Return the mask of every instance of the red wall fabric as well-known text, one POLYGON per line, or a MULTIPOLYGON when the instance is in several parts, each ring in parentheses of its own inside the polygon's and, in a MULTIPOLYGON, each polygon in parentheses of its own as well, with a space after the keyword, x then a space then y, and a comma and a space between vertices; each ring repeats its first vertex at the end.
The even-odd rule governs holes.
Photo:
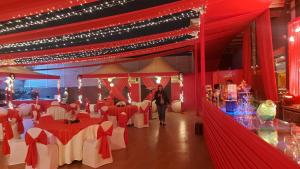
POLYGON ((183 74, 183 89, 184 101, 182 105, 183 110, 195 110, 195 87, 194 83, 195 79, 194 80, 195 76, 194 73, 190 73, 188 74, 183 74))
POLYGON ((224 83, 222 84, 226 83, 227 80, 231 80, 234 82, 232 83, 239 84, 243 79, 243 72, 244 74, 243 70, 239 69, 235 70, 230 70, 218 71, 212 72, 212 80, 213 78, 212 82, 214 82, 211 84, 215 85, 213 84, 224 83))
POLYGON ((296 96, 300 96, 299 70, 300 66, 298 60, 300 57, 299 58, 300 48, 300 32, 296 32, 295 30, 300 26, 300 22, 299 18, 296 18, 294 21, 290 22, 288 28, 289 38, 292 39, 292 37, 294 41, 290 40, 288 44, 288 50, 289 54, 288 61, 289 83, 289 91, 292 95, 296 96))
POLYGON ((178 83, 171 83, 171 98, 172 102, 174 100, 179 100, 180 98, 180 84, 178 83))
POLYGON ((263 77, 263 85, 265 93, 266 98, 275 101, 279 100, 278 99, 277 87, 275 75, 274 60, 273 50, 272 39, 271 25, 270 18, 270 10, 268 9, 261 15, 256 19, 256 32, 257 46, 257 50, 260 67, 263 77))
POLYGON ((293 161, 257 136, 255 133, 245 128, 241 125, 235 121, 229 116, 224 113, 212 104, 205 100, 203 100, 204 104, 203 118, 204 128, 204 137, 206 141, 209 151, 211 157, 213 162, 216 169, 259 169, 257 168, 266 169, 300 169, 297 163, 293 161))
POLYGON ((252 85, 252 75, 253 77, 251 66, 251 54, 252 56, 251 49, 251 31, 250 26, 244 31, 243 38, 243 47, 242 52, 243 62, 244 80, 250 85, 252 85))
POLYGON ((133 83, 135 84, 131 84, 131 97, 132 101, 137 102, 141 101, 140 100, 140 92, 139 94, 140 90, 140 85, 137 83, 133 83))

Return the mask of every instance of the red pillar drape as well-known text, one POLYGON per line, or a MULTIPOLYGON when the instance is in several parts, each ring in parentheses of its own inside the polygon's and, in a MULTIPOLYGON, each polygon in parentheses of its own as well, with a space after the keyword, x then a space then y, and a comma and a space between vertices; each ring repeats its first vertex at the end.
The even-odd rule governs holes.
POLYGON ((198 90, 199 92, 198 88, 199 74, 198 76, 199 72, 198 57, 198 45, 199 44, 195 43, 194 48, 194 105, 196 112, 197 116, 198 114, 198 90))
POLYGON ((180 98, 180 83, 171 83, 171 98, 172 102, 174 100, 179 100, 180 98))
POLYGON ((137 102, 141 101, 140 100, 140 92, 139 94, 140 90, 139 87, 140 89, 140 87, 138 83, 135 83, 131 84, 131 97, 132 101, 137 102))
MULTIPOLYGON (((200 15, 200 23, 201 21, 200 28, 200 47, 200 93, 199 93, 201 98, 200 100, 201 102, 203 97, 204 98, 206 94, 205 86, 206 84, 206 76, 205 59, 205 34, 204 30, 205 26, 205 14, 201 14, 203 15, 200 15)), ((202 110, 202 101, 200 105, 202 110)))
POLYGON ((266 98, 275 101, 279 100, 278 99, 277 86, 275 77, 274 58, 273 52, 272 37, 271 27, 270 16, 270 12, 268 8, 262 15, 260 15, 256 20, 256 29, 257 49, 258 57, 260 65, 261 72, 263 76, 263 84, 266 98))
POLYGON ((300 32, 295 32, 296 28, 300 27, 300 21, 296 19, 296 20, 293 21, 289 23, 288 30, 289 37, 288 52, 288 62, 289 82, 289 91, 292 95, 296 96, 300 96, 299 70, 300 67, 298 59, 300 58, 299 56, 300 50, 300 32))
POLYGON ((252 75, 253 77, 251 66, 251 34, 251 30, 250 26, 244 31, 243 36, 243 46, 242 50, 243 66, 243 70, 244 80, 250 85, 252 85, 252 75))

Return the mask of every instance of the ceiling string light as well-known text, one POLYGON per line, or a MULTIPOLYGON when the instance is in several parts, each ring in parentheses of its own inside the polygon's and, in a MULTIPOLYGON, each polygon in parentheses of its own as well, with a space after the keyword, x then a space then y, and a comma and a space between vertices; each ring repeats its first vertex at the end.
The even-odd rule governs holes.
POLYGON ((155 40, 139 43, 116 47, 110 48, 105 48, 100 50, 96 50, 84 51, 72 53, 67 53, 52 55, 41 56, 37 57, 25 58, 16 59, 13 61, 17 64, 30 64, 37 63, 52 62, 56 61, 73 60, 80 58, 84 58, 98 56, 118 53, 125 52, 142 49, 158 46, 182 41, 192 39, 195 37, 186 33, 185 35, 183 35, 171 37, 155 40))
POLYGON ((25 29, 35 27, 42 26, 46 24, 50 24, 54 22, 58 22, 66 20, 70 20, 79 16, 87 15, 95 15, 99 14, 102 10, 111 8, 113 7, 125 5, 131 2, 133 2, 136 0, 108 0, 104 1, 100 1, 92 3, 82 4, 79 6, 75 6, 63 9, 54 10, 49 8, 49 12, 45 13, 36 14, 36 15, 27 16, 23 18, 14 19, 0 23, 0 34, 5 34, 24 30, 25 29))
POLYGON ((112 37, 139 31, 146 28, 153 28, 160 25, 165 24, 171 24, 169 23, 185 20, 189 20, 189 19, 198 17, 199 13, 193 10, 189 10, 184 12, 163 16, 157 18, 140 21, 118 26, 112 27, 96 30, 91 30, 84 32, 74 34, 70 34, 61 36, 36 40, 23 42, 8 44, 0 44, 0 53, 4 53, 23 52, 41 50, 73 46, 84 44, 96 43, 105 39, 109 40, 113 38, 112 37))

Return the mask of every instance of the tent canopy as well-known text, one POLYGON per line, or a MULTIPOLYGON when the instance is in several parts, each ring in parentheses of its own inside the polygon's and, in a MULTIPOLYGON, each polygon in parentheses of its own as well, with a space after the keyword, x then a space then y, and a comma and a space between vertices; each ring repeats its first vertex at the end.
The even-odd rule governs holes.
POLYGON ((123 67, 119 64, 107 64, 109 65, 104 65, 102 66, 97 70, 93 72, 85 74, 81 74, 81 77, 84 78, 100 78, 117 77, 127 77, 129 76, 129 72, 123 67))
POLYGON ((50 79, 60 79, 60 76, 50 75, 38 73, 25 68, 20 66, 21 67, 0 67, 0 78, 6 77, 11 75, 9 74, 14 74, 16 79, 50 79))
POLYGON ((142 69, 138 71, 131 74, 131 76, 136 76, 134 77, 141 76, 170 76, 179 74, 179 72, 170 65, 163 60, 163 59, 159 57, 160 58, 156 58, 152 59, 151 63, 146 66, 142 69))

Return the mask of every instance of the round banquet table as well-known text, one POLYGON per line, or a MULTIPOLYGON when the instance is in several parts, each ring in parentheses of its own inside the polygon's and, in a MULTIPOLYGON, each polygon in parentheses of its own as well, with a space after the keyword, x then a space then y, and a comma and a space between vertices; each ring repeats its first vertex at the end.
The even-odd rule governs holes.
POLYGON ((89 119, 81 119, 79 123, 67 124, 64 123, 64 120, 55 120, 48 123, 43 123, 37 124, 36 128, 37 127, 40 128, 49 132, 55 136, 59 151, 58 158, 59 156, 59 166, 72 163, 72 161, 77 160, 79 161, 82 160, 82 156, 83 144, 85 140, 90 139, 96 139, 98 126, 103 120, 100 118, 93 118, 89 119))
POLYGON ((122 107, 112 106, 108 106, 108 111, 109 115, 113 116, 117 116, 118 117, 120 113, 125 112, 127 114, 128 118, 132 117, 132 115, 138 111, 138 107, 134 105, 129 105, 122 107))

